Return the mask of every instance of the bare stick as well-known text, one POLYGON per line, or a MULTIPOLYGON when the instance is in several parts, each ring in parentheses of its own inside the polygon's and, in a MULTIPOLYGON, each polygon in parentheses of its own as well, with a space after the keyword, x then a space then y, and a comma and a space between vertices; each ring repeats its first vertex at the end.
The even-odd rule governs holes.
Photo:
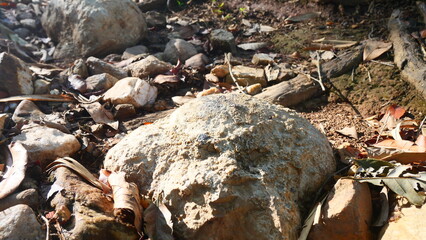
POLYGON ((49 240, 50 230, 50 226, 49 226, 50 224, 48 219, 42 215, 41 214, 41 218, 42 218, 46 225, 46 240, 49 240))
POLYGON ((320 52, 316 51, 317 59, 317 64, 316 62, 318 74, 319 79, 318 80, 314 79, 316 81, 320 84, 322 91, 325 91, 326 90, 323 84, 322 76, 321 71, 320 61, 321 59, 319 55, 319 53, 320 52))
POLYGON ((232 79, 236 85, 240 92, 245 93, 244 90, 238 83, 232 72, 231 60, 232 54, 230 53, 225 53, 225 64, 228 64, 229 70, 230 75, 232 79))

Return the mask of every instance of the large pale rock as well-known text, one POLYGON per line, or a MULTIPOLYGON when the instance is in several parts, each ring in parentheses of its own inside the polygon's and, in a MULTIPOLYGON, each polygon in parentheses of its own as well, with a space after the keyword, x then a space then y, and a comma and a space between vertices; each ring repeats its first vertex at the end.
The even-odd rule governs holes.
POLYGON ((17 240, 45 240, 45 230, 43 230, 40 224, 37 220, 35 215, 32 209, 28 205, 19 204, 0 212, 0 239, 17 240))
POLYGON ((148 104, 153 104, 157 96, 157 89, 155 86, 151 86, 148 82, 135 77, 129 77, 123 79, 119 81, 110 89, 106 92, 103 99, 106 101, 109 101, 115 105, 120 104, 131 104, 135 107, 142 107, 148 104))
POLYGON ((152 55, 151 55, 141 60, 131 64, 127 67, 133 77, 144 78, 150 76, 152 77, 158 74, 164 73, 168 71, 172 68, 172 65, 168 63, 162 61, 152 55))
POLYGON ((36 124, 28 124, 21 129, 21 133, 13 138, 13 141, 17 141, 21 142, 28 152, 29 158, 33 161, 40 161, 44 166, 48 164, 53 160, 59 157, 69 156, 77 152, 80 148, 80 144, 78 140, 73 135, 65 133, 57 129, 44 126, 36 124))
POLYGON ((16 57, 12 55, 5 52, 1 52, 0 55, 0 91, 4 91, 11 95, 18 95, 31 94, 33 93, 32 72, 24 62, 16 57))
POLYGON ((269 104, 241 94, 223 94, 203 97, 192 100, 176 110, 169 116, 149 125, 142 126, 131 133, 109 151, 103 165, 110 170, 120 170, 126 172, 130 180, 135 181, 143 193, 156 197, 163 194, 165 203, 173 215, 174 235, 179 239, 296 239, 301 225, 299 210, 300 199, 306 200, 317 190, 328 174, 334 171, 335 165, 331 148, 326 138, 306 120, 300 117, 296 113, 276 105, 269 104))
POLYGON ((54 54, 54 58, 60 58, 80 56, 105 55, 112 52, 121 51, 128 47, 136 45, 144 36, 146 32, 146 23, 141 11, 133 1, 129 0, 112 1, 110 0, 51 0, 42 17, 42 25, 48 35, 54 42, 58 43, 54 54))
POLYGON ((325 235, 329 239, 362 240, 367 240, 372 239, 372 235, 369 229, 372 218, 372 202, 369 188, 367 183, 361 183, 357 181, 349 179, 340 179, 335 185, 322 208, 321 217, 319 223, 312 226, 308 239, 311 240, 323 240, 325 235))
POLYGON ((426 214, 426 205, 422 205, 422 207, 418 208, 414 206, 410 206, 406 204, 405 206, 399 205, 400 211, 398 214, 400 218, 397 218, 397 220, 391 221, 383 227, 378 239, 383 240, 398 240, 402 239, 415 240, 421 240, 425 239, 424 234, 426 230, 426 222, 424 221, 424 217, 426 214))
POLYGON ((184 40, 180 39, 173 39, 168 42, 164 51, 164 55, 163 56, 164 60, 174 64, 176 64, 179 58, 182 62, 184 62, 191 57, 197 54, 197 51, 195 47, 190 43, 184 40))

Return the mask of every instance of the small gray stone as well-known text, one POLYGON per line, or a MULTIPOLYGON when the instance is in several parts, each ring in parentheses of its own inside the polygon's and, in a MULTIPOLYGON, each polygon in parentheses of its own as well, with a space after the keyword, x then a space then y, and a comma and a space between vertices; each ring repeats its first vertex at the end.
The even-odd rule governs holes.
POLYGON ((23 27, 33 30, 36 30, 37 29, 37 25, 36 20, 32 19, 22 19, 24 20, 20 20, 20 24, 21 23, 23 27))
POLYGON ((117 81, 118 83, 118 79, 107 73, 102 73, 104 74, 99 74, 91 76, 86 79, 87 91, 94 91, 107 90, 113 86, 117 81))
POLYGON ((223 29, 214 29, 210 34, 210 39, 213 50, 218 51, 225 52, 229 52, 236 53, 236 46, 235 39, 232 33, 227 31, 223 29))
POLYGON ((167 61, 173 64, 176 64, 179 58, 183 63, 185 61, 191 57, 197 54, 197 52, 194 46, 190 43, 184 40, 180 39, 171 39, 167 44, 164 53, 164 57, 165 61, 167 61))
POLYGON ((25 28, 18 28, 13 31, 20 37, 24 39, 29 36, 31 35, 31 31, 29 29, 25 28))
POLYGON ((148 52, 148 48, 146 46, 140 45, 136 45, 138 46, 131 47, 126 49, 123 54, 122 57, 123 60, 130 59, 128 58, 134 57, 138 55, 143 54, 148 52))
POLYGON ((50 90, 50 84, 52 84, 48 81, 43 79, 38 79, 34 81, 34 93, 37 94, 48 94, 50 90))
POLYGON ((133 77, 144 78, 150 76, 154 77, 152 76, 159 74, 164 73, 168 71, 172 68, 172 65, 168 63, 161 61, 155 57, 151 55, 147 57, 146 58, 134 63, 130 64, 126 69, 128 69, 133 77))
POLYGON ((42 228, 40 224, 37 220, 35 215, 32 209, 28 205, 19 204, 0 212, 0 239, 17 240, 45 240, 45 232, 42 228))
POLYGON ((166 26, 166 16, 156 11, 149 11, 145 13, 145 14, 147 25, 148 27, 152 27, 161 28, 166 26))
POLYGON ((125 78, 129 75, 128 74, 125 70, 118 68, 113 65, 103 61, 95 57, 90 57, 86 60, 86 64, 88 68, 90 75, 94 75, 98 74, 107 73, 111 75, 120 80, 121 79, 125 78))

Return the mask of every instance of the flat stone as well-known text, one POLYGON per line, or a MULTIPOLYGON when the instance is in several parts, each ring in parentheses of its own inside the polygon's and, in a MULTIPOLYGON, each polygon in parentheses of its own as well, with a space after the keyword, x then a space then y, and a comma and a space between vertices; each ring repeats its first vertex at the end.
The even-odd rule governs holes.
POLYGON ((47 237, 45 236, 46 231, 42 229, 41 225, 37 220, 35 215, 32 209, 26 205, 20 204, 0 212, 0 239, 15 240, 43 240, 47 237))
POLYGON ((166 206, 179 220, 174 220, 173 234, 178 239, 256 239, 267 240, 297 239, 302 221, 298 207, 307 208, 301 203, 312 198, 327 176, 335 170, 335 162, 332 150, 325 136, 307 121, 292 111, 279 106, 267 103, 243 94, 217 94, 194 99, 178 108, 169 116, 151 124, 142 126, 132 132, 109 150, 105 158, 104 165, 107 170, 126 172, 129 180, 137 183, 142 193, 155 198, 161 195, 166 206))
POLYGON ((43 119, 46 115, 31 101, 27 100, 24 100, 20 102, 16 108, 12 117, 12 120, 17 123, 22 122, 33 120, 37 120, 39 121, 43 119))
POLYGON ((85 80, 87 87, 87 91, 94 91, 107 90, 111 88, 115 83, 119 81, 118 79, 111 75, 107 73, 102 73, 104 74, 97 74, 89 77, 85 80))
POLYGON ((33 88, 32 77, 32 73, 28 66, 21 60, 14 56, 3 51, 0 55, 0 91, 6 91, 10 96, 19 95, 33 94, 34 89, 33 88))
POLYGON ((398 217, 394 221, 390 221, 384 226, 383 226, 378 238, 380 240, 395 240, 399 239, 420 240, 424 239, 424 232, 426 229, 426 222, 424 221, 424 217, 426 213, 426 204, 419 208, 415 206, 411 205, 400 206, 398 203, 400 210, 398 217))
POLYGON ((185 67, 195 69, 204 70, 206 65, 207 64, 209 63, 209 59, 208 58, 205 54, 201 53, 200 53, 193 56, 185 61, 185 67))
MULTIPOLYGON (((262 87, 266 87, 267 86, 267 82, 265 76, 264 70, 260 68, 255 68, 247 67, 242 65, 238 65, 233 67, 232 68, 232 72, 236 80, 240 86, 244 87, 252 85, 258 83, 262 85, 262 87)), ((226 76, 226 82, 231 84, 235 84, 230 74, 226 76)))
POLYGON ((24 126, 21 130, 21 134, 16 136, 11 140, 21 142, 23 146, 27 149, 29 157, 32 162, 40 161, 43 166, 47 165, 53 160, 59 157, 63 157, 72 155, 80 149, 80 144, 78 140, 73 135, 65 133, 57 129, 32 123, 24 126))
POLYGON ((128 77, 128 73, 124 70, 114 66, 114 65, 110 64, 99 59, 95 57, 90 57, 86 60, 86 64, 88 68, 90 76, 91 75, 93 75, 107 73, 111 75, 120 80, 121 79, 128 77))
POLYGON ((122 104, 131 104, 137 108, 145 106, 147 104, 153 104, 157 96, 157 87, 151 86, 148 82, 135 77, 129 77, 120 80, 110 89, 106 92, 103 99, 110 102, 115 105, 122 104))
POLYGON ((312 240, 323 239, 325 235, 330 239, 365 240, 373 239, 369 228, 372 220, 372 202, 369 188, 367 183, 361 183, 357 181, 349 179, 340 179, 335 185, 322 208, 321 213, 321 217, 318 224, 314 224, 311 229, 308 239, 312 240))
POLYGON ((164 53, 164 60, 174 64, 178 63, 177 62, 179 58, 181 62, 184 62, 191 57, 197 54, 197 51, 194 46, 190 43, 182 39, 171 39, 167 44, 164 53))
POLYGON ((134 57, 138 55, 143 54, 148 52, 148 48, 145 46, 141 45, 137 45, 126 49, 123 53, 122 58, 124 60, 134 57))
POLYGON ((232 33, 227 31, 223 29, 214 29, 210 34, 210 39, 213 50, 215 51, 236 53, 236 46, 235 39, 232 33))
POLYGON ((129 71, 133 77, 144 78, 150 76, 152 77, 159 74, 164 73, 170 70, 173 66, 170 64, 166 62, 160 60, 151 54, 150 56, 149 56, 126 67, 129 71))
POLYGON ((258 53, 258 54, 253 55, 252 62, 253 64, 258 65, 267 65, 274 62, 273 58, 271 57, 267 54, 262 53, 258 53))

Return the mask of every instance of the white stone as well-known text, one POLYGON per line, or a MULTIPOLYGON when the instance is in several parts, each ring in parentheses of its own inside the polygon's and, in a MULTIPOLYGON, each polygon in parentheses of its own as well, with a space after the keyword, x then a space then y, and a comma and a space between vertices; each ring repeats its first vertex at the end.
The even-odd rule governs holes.
POLYGON ((45 240, 45 232, 42 228, 40 224, 37 220, 33 211, 28 205, 19 204, 0 212, 0 239, 15 240, 45 240))
POLYGON ((157 87, 151 86, 148 82, 135 77, 129 77, 120 80, 110 89, 105 93, 104 98, 105 101, 110 101, 113 105, 122 104, 131 104, 136 107, 142 107, 148 104, 153 104, 157 96, 157 87))

